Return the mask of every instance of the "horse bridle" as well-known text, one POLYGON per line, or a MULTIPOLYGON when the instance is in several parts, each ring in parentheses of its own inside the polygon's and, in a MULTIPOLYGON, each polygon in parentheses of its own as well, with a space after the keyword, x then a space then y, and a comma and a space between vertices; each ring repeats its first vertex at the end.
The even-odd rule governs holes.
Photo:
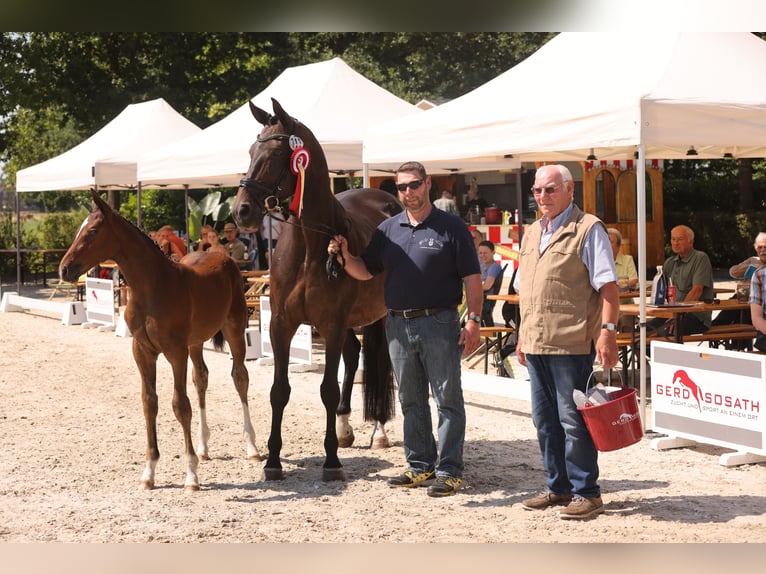
MULTIPOLYGON (((240 181, 240 187, 247 189, 255 189, 267 194, 263 202, 263 213, 264 215, 277 209, 281 203, 279 197, 282 192, 282 183, 286 175, 289 168, 289 161, 288 165, 284 167, 273 189, 269 187, 261 181, 253 178, 242 178, 240 181)), ((257 136, 256 143, 262 143, 274 140, 280 140, 284 141, 289 140, 291 136, 286 134, 275 134, 265 137, 257 136)))
MULTIPOLYGON (((269 213, 278 209, 280 205, 279 195, 282 191, 282 182, 289 168, 289 160, 288 165, 284 168, 273 190, 264 183, 254 178, 242 178, 240 181, 240 186, 246 189, 250 189, 254 188, 268 194, 263 203, 263 214, 269 213)), ((329 279, 337 279, 339 275, 338 266, 335 255, 329 254, 326 263, 326 271, 329 279)), ((265 137, 257 136, 256 143, 262 143, 273 140, 289 140, 292 136, 285 134, 275 134, 265 137)), ((318 228, 301 225, 304 229, 308 229, 332 238, 338 233, 328 226, 321 224, 327 230, 323 230, 318 228)), ((283 223, 297 225, 292 222, 283 213, 283 223)), ((345 268, 345 258, 341 252, 341 262, 340 267, 345 268)))

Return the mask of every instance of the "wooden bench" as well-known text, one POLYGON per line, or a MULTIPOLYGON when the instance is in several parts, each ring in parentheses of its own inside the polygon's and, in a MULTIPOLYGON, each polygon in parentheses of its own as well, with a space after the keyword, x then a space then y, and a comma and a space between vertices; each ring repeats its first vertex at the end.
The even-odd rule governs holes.
MULTIPOLYGON (((731 350, 731 341, 753 341, 758 331, 751 324, 731 324, 729 325, 718 325, 712 326, 704 333, 698 333, 682 336, 683 343, 699 343, 707 342, 710 347, 717 348, 721 346, 731 350)), ((639 333, 622 332, 617 334, 617 345, 620 352, 620 360, 623 371, 623 377, 626 381, 630 367, 635 367, 635 351, 639 344, 639 333)), ((652 341, 675 342, 675 338, 671 336, 662 336, 654 334, 647 334, 646 339, 647 345, 652 341)))
POLYGON ((499 351, 502 347, 504 342, 511 334, 515 333, 515 327, 497 326, 480 327, 480 335, 483 339, 484 351, 484 373, 488 375, 488 360, 490 352, 494 350, 499 351))

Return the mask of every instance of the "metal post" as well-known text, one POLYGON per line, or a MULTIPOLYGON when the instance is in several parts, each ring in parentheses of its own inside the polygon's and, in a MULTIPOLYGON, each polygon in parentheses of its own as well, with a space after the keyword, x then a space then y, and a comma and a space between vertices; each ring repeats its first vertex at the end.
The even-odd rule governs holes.
POLYGON ((20 245, 21 239, 20 210, 19 192, 17 190, 15 193, 16 229, 16 260, 17 282, 17 293, 21 296, 21 272, 22 266, 20 245))

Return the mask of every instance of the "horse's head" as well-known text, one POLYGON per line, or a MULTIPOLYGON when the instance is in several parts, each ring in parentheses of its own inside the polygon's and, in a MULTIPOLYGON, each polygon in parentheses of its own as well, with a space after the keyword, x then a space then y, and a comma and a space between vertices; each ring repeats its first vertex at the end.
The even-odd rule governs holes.
POLYGON ((287 114, 278 101, 272 98, 274 116, 250 103, 250 109, 256 120, 264 126, 250 150, 251 161, 245 177, 241 180, 239 189, 232 207, 232 215, 240 228, 251 229, 260 223, 265 213, 283 207, 287 200, 295 191, 299 168, 323 170, 325 178, 327 172, 326 161, 318 142, 309 129, 287 114))
POLYGON ((93 199, 92 210, 79 229, 75 239, 62 259, 59 268, 59 275, 62 281, 74 281, 82 274, 100 262, 114 256, 114 243, 113 232, 108 222, 116 216, 107 203, 103 201, 97 192, 93 189, 92 193, 93 199))

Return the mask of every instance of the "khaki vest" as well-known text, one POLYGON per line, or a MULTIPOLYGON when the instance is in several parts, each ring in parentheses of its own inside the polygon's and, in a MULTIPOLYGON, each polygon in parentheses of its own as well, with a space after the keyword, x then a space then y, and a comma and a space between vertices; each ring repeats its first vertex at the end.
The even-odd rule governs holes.
POLYGON ((590 353, 600 332, 602 314, 602 300, 599 293, 591 286, 588 271, 582 260, 583 247, 588 233, 594 225, 604 225, 597 217, 583 212, 575 205, 569 218, 554 233, 542 255, 539 248, 543 228, 538 220, 523 237, 520 255, 520 291, 521 337, 524 352, 528 354, 549 354, 562 355, 590 353))

